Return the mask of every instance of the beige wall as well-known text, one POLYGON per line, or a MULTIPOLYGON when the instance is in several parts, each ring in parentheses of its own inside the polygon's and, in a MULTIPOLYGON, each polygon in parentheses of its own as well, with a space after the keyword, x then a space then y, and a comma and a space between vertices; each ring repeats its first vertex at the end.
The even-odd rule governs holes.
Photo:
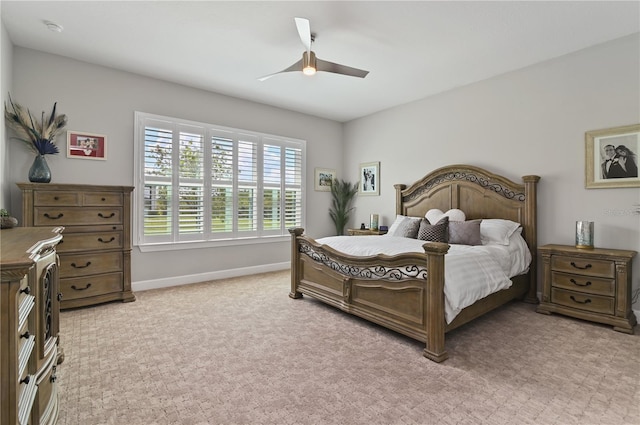
MULTIPOLYGON (((8 94, 12 88, 12 67, 13 45, 5 28, 4 22, 0 19, 0 56, 1 60, 0 71, 1 75, 0 80, 0 97, 4 104, 8 98, 8 94)), ((7 138, 6 125, 3 118, 0 128, 0 208, 5 208, 13 215, 9 194, 10 190, 9 161, 7 153, 7 138)))
MULTIPOLYGON (((313 167, 342 168, 341 124, 336 122, 153 79, 27 49, 16 47, 13 56, 13 97, 35 111, 49 110, 56 100, 60 112, 68 115, 67 129, 108 135, 107 161, 69 159, 64 152, 66 140, 57 140, 64 153, 47 157, 52 173, 52 182, 67 183, 134 185, 133 160, 134 110, 307 140, 307 228, 311 234, 328 235, 333 229, 327 210, 330 199, 328 192, 313 192, 313 167)), ((162 279, 177 282, 185 282, 184 275, 190 275, 192 281, 213 277, 215 273, 235 269, 256 270, 256 266, 289 263, 289 243, 285 242, 202 249, 194 249, 165 252, 141 252, 134 247, 132 258, 132 275, 134 283, 162 279)), ((10 174, 12 204, 16 209, 20 207, 21 195, 14 183, 25 180, 34 156, 16 143, 11 143, 8 150, 11 157, 10 174)))
MULTIPOLYGON (((539 174, 539 243, 574 244, 576 219, 595 221, 595 242, 596 246, 640 251, 640 215, 633 213, 633 206, 640 204, 640 188, 585 190, 584 131, 640 123, 640 34, 630 36, 543 63, 398 107, 347 123, 344 130, 345 176, 356 181, 360 162, 381 161, 381 196, 358 198, 352 225, 368 221, 369 213, 380 213, 382 224, 390 224, 395 216, 393 183, 410 184, 435 168, 454 163, 465 163, 487 168, 516 180, 527 174, 539 174)), ((633 267, 633 288, 640 288, 640 256, 636 256, 633 267)))

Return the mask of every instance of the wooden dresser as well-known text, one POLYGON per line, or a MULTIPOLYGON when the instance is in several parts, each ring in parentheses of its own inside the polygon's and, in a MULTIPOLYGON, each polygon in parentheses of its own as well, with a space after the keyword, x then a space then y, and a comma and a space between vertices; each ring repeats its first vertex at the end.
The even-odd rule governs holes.
POLYGON ((22 222, 24 226, 48 226, 55 225, 64 226, 65 234, 63 242, 58 247, 60 259, 60 290, 62 294, 61 305, 62 309, 86 306, 114 300, 135 301, 135 296, 131 290, 131 193, 134 187, 114 186, 103 186, 72 184, 56 184, 18 183, 23 195, 23 211, 22 222))
POLYGON ((1 249, 0 272, 0 424, 55 424, 58 416, 58 397, 56 379, 56 367, 60 361, 58 348, 59 320, 58 286, 59 280, 56 246, 62 239, 62 228, 18 228, 0 230, 1 249))
POLYGON ((586 320, 612 325, 616 331, 632 334, 636 319, 631 307, 631 288, 632 284, 631 263, 636 251, 597 248, 593 249, 579 249, 572 246, 556 245, 546 245, 538 248, 543 264, 543 279, 542 300, 536 311, 547 314, 558 313, 586 320))

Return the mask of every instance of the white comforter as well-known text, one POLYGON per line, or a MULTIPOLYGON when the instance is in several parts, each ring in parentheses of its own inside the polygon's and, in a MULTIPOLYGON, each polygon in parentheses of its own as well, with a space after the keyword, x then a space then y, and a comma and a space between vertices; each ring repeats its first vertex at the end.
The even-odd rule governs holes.
MULTIPOLYGON (((527 271, 532 257, 524 240, 517 231, 511 238, 508 246, 493 244, 477 246, 458 245, 452 244, 445 258, 445 322, 450 323, 462 309, 492 293, 511 286, 510 278, 527 271)), ((327 245, 341 252, 354 256, 369 256, 381 254, 394 255, 410 252, 424 252, 422 246, 426 241, 402 237, 386 236, 336 236, 317 239, 318 243, 327 245)))

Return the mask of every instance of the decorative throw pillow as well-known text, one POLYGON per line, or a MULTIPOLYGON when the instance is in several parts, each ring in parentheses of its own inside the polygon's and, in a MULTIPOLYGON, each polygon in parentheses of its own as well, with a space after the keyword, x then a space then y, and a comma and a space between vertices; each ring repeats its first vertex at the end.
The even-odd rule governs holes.
POLYGON ((387 233, 388 236, 395 236, 412 238, 416 239, 418 231, 422 219, 419 217, 412 217, 400 215, 397 215, 396 219, 392 225, 389 229, 387 233))
POLYGON ((459 209, 451 209, 446 212, 442 212, 441 210, 437 209, 431 209, 425 214, 425 218, 431 223, 437 223, 445 216, 449 217, 449 222, 456 221, 465 221, 466 219, 465 213, 459 209))
POLYGON ((449 222, 449 243, 452 244, 475 245, 482 245, 480 231, 481 219, 471 220, 463 222, 449 222))
POLYGON ((446 243, 448 240, 448 232, 449 218, 450 217, 446 216, 441 219, 435 224, 430 224, 429 220, 425 218, 421 220, 420 226, 418 232, 417 239, 422 240, 434 242, 442 242, 446 243))
POLYGON ((519 223, 503 219, 483 219, 480 226, 481 238, 483 244, 491 244, 491 243, 503 245, 509 245, 509 239, 514 232, 521 227, 519 223))

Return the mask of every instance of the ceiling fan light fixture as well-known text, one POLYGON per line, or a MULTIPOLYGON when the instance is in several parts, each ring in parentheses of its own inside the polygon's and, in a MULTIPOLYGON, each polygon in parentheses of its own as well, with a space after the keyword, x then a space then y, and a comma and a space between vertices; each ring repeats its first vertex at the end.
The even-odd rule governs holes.
POLYGON ((306 52, 306 50, 303 54, 303 68, 302 70, 304 74, 309 76, 313 75, 317 72, 316 59, 316 54, 312 51, 306 52))

